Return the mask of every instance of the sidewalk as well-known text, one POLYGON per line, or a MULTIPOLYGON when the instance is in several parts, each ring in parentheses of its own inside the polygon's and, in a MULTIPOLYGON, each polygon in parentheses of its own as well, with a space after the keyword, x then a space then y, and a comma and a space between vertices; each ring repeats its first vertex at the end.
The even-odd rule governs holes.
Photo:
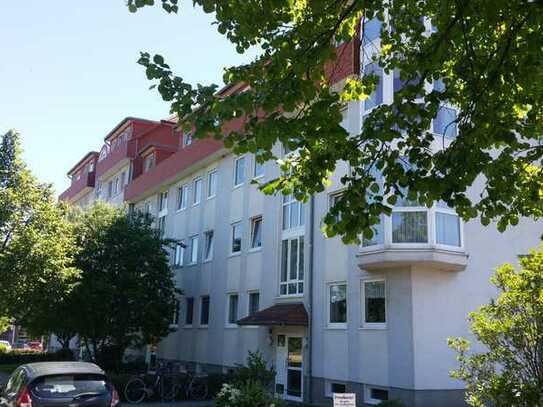
MULTIPOLYGON (((145 407, 209 407, 213 405, 213 400, 207 400, 205 401, 187 401, 169 402, 159 403, 161 402, 143 403, 139 404, 136 406, 145 407)), ((127 403, 123 403, 124 407, 125 406, 131 405, 127 403)))

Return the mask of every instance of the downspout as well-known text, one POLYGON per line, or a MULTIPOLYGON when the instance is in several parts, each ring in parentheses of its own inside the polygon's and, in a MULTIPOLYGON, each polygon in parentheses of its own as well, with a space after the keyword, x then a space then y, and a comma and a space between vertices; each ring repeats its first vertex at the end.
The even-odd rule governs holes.
POLYGON ((310 199, 310 228, 308 274, 309 311, 308 326, 309 335, 308 342, 308 402, 312 403, 313 399, 312 392, 312 365, 313 343, 313 316, 314 300, 313 291, 314 257, 314 238, 315 228, 314 223, 315 214, 314 216, 315 208, 314 195, 312 195, 310 199))

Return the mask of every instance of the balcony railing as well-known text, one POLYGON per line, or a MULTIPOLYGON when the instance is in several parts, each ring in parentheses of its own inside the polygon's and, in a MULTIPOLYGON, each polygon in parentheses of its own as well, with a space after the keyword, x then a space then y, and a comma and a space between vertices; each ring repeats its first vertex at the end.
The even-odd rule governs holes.
POLYGON ((94 188, 95 184, 95 172, 90 172, 85 175, 81 176, 79 179, 74 181, 69 188, 64 191, 59 197, 59 200, 64 201, 69 201, 75 197, 87 188, 94 188))
POLYGON ((439 203, 430 208, 411 205, 406 200, 393 208, 391 216, 382 216, 381 222, 375 229, 375 234, 371 240, 364 240, 359 252, 358 260, 359 268, 367 270, 382 269, 419 264, 424 264, 431 267, 444 270, 457 271, 463 270, 467 264, 467 257, 464 247, 463 225, 456 213, 445 205, 439 203))

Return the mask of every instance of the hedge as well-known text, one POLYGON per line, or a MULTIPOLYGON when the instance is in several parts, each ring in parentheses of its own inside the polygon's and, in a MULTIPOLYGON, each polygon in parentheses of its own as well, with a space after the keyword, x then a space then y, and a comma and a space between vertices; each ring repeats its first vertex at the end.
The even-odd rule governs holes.
POLYGON ((39 352, 24 350, 12 350, 12 351, 5 353, 0 352, 0 365, 20 365, 30 363, 54 361, 70 361, 75 360, 71 351, 62 350, 57 352, 48 353, 46 352, 39 352))

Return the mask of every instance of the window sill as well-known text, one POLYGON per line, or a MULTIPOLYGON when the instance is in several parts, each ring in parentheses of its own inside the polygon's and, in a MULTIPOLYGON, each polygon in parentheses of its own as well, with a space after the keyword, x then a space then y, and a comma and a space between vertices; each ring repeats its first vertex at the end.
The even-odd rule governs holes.
POLYGON ((254 180, 260 180, 264 178, 264 174, 256 176, 255 176, 251 179, 254 180))
POLYGON ((240 188, 245 184, 243 183, 239 183, 241 184, 234 185, 232 189, 235 190, 240 188))
POLYGON ((180 213, 186 210, 188 208, 186 207, 182 208, 176 210, 176 214, 179 213, 180 213))
POLYGON ((325 329, 330 330, 347 330, 348 328, 347 323, 328 323, 325 329))
POLYGON ((193 327, 193 325, 185 325, 184 324, 183 329, 192 329, 193 327))
POLYGON ((213 258, 211 258, 203 260, 202 264, 204 264, 211 263, 213 260, 213 258))
POLYGON ((236 329, 240 327, 236 324, 227 324, 226 326, 225 324, 225 329, 236 329))
POLYGON ((240 327, 243 329, 257 329, 261 326, 255 325, 245 325, 240 327))
POLYGON ((209 196, 205 199, 210 200, 216 197, 216 195, 211 195, 213 196, 209 196))
POLYGON ((370 331, 372 330, 383 331, 387 330, 387 328, 386 324, 381 324, 371 325, 367 324, 360 327, 359 330, 370 331))
POLYGON ((239 252, 230 253, 228 256, 228 258, 231 258, 236 257, 241 255, 241 251, 239 252))
POLYGON ((304 296, 304 294, 287 294, 283 295, 278 295, 274 298, 279 299, 292 299, 303 298, 304 296))
POLYGON ((258 247, 252 248, 248 250, 248 253, 254 253, 261 252, 262 250, 262 246, 258 247))
POLYGON ((197 327, 199 328, 197 329, 208 329, 208 325, 201 325, 197 327))
POLYGON ((169 329, 173 329, 177 330, 179 328, 178 324, 170 324, 169 327, 169 329))
POLYGON ((190 262, 192 263, 188 263, 187 266, 194 266, 198 264, 197 262, 190 262))

